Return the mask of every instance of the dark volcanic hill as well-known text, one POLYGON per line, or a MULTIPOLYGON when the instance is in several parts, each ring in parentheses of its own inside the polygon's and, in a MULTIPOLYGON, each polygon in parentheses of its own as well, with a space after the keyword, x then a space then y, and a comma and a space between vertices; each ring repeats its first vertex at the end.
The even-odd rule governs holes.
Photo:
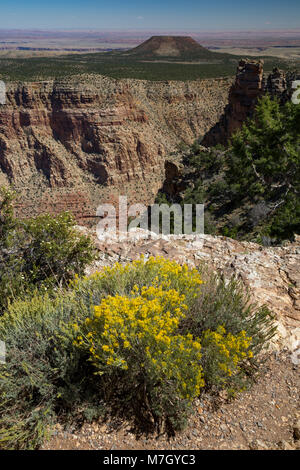
POLYGON ((126 55, 134 56, 147 59, 156 59, 168 57, 176 59, 211 60, 222 59, 230 57, 231 55, 212 52, 202 46, 194 39, 188 36, 153 36, 138 46, 126 52, 126 55))

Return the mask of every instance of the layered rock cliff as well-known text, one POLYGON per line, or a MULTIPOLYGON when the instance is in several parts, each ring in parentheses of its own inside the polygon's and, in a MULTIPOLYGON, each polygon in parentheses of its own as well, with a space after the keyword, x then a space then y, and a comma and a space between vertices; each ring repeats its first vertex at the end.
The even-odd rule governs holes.
POLYGON ((101 203, 115 200, 119 194, 127 195, 129 202, 151 203, 164 178, 164 157, 181 142, 190 143, 200 135, 205 133, 218 121, 227 102, 228 91, 231 83, 231 79, 207 80, 188 82, 153 82, 133 80, 116 80, 100 76, 81 76, 67 80, 30 83, 7 83, 6 103, 0 106, 0 185, 11 184, 18 192, 17 215, 34 215, 43 211, 58 212, 71 209, 78 221, 85 221, 95 215, 96 207, 101 203))
POLYGON ((265 94, 276 97, 283 103, 292 97, 292 82, 300 77, 297 73, 286 73, 276 68, 269 74, 263 74, 263 66, 264 62, 260 59, 259 61, 243 59, 239 63, 237 70, 235 81, 230 88, 228 99, 228 103, 220 120, 204 137, 202 143, 206 146, 213 146, 219 143, 226 144, 230 136, 242 126, 246 119, 252 116, 256 105, 259 98, 265 94))

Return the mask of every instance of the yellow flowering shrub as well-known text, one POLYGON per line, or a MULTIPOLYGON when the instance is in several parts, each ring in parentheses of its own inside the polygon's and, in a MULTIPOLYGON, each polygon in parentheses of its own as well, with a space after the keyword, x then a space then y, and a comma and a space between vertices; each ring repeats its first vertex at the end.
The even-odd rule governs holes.
MULTIPOLYGON (((188 305, 199 295, 202 282, 201 277, 197 269, 191 268, 186 264, 181 265, 174 261, 169 260, 162 257, 155 257, 151 256, 147 261, 142 255, 141 258, 128 264, 122 265, 118 262, 111 267, 105 267, 101 272, 97 272, 85 279, 83 283, 89 283, 92 288, 99 288, 99 286, 107 293, 114 295, 118 294, 125 295, 129 295, 135 284, 140 288, 144 286, 149 286, 160 287, 165 290, 174 289, 180 293, 185 295, 185 300, 188 305)), ((80 282, 83 282, 79 280, 74 282, 74 287, 78 281, 78 287, 80 290, 80 282)))
POLYGON ((134 286, 130 297, 117 295, 104 298, 99 306, 95 306, 93 315, 87 319, 76 341, 77 345, 89 351, 90 359, 99 373, 108 376, 120 371, 119 381, 123 380, 126 384, 136 391, 134 399, 139 400, 139 389, 141 393, 141 401, 148 403, 149 409, 153 415, 167 416, 175 413, 175 407, 171 405, 171 400, 179 405, 185 401, 187 405, 198 395, 204 384, 201 362, 201 346, 199 340, 194 340, 192 334, 180 335, 177 330, 180 320, 184 317, 187 307, 184 302, 186 298, 173 289, 166 291, 161 287, 142 287, 134 286))
POLYGON ((254 371, 253 361, 275 332, 267 308, 256 308, 235 280, 225 284, 223 280, 188 267, 162 258, 142 259, 123 266, 119 264, 88 277, 78 278, 66 289, 60 289, 50 295, 35 293, 32 298, 17 300, 10 304, 0 322, 0 337, 7 345, 7 359, 0 378, 0 447, 7 449, 37 448, 45 432, 59 415, 73 423, 75 418, 91 421, 100 417, 116 416, 131 422, 139 432, 151 432, 165 422, 166 431, 174 432, 182 427, 192 408, 193 399, 205 388, 210 393, 221 387, 231 393, 241 389, 254 371))
POLYGON ((79 335, 76 341, 78 345, 89 349, 91 360, 100 372, 108 372, 113 367, 123 370, 128 370, 131 375, 141 371, 152 380, 165 381, 169 380, 174 382, 174 386, 181 398, 190 399, 199 394, 200 388, 204 385, 201 364, 201 347, 199 341, 194 341, 191 334, 183 336, 176 333, 180 319, 184 317, 187 307, 184 302, 184 297, 175 290, 164 291, 162 287, 144 287, 139 289, 136 285, 132 291, 132 297, 122 296, 109 296, 102 300, 101 304, 95 307, 93 316, 85 321, 85 334, 79 335))
POLYGON ((207 330, 203 333, 202 342, 203 348, 205 352, 204 365, 204 374, 207 385, 215 385, 227 388, 231 385, 233 390, 235 378, 239 384, 238 387, 239 390, 243 389, 240 372, 242 363, 253 357, 253 353, 250 349, 252 338, 248 336, 244 330, 235 335, 227 332, 221 324, 216 331, 207 330))
MULTIPOLYGON (((211 296, 207 293, 207 282, 203 285, 199 270, 159 257, 142 258, 124 266, 118 263, 75 283, 73 289, 87 307, 93 305, 91 314, 87 317, 83 318, 78 315, 78 323, 72 326, 77 335, 75 344, 88 355, 97 375, 102 376, 105 386, 116 391, 118 397, 134 403, 141 410, 158 420, 159 416, 178 423, 178 417, 184 418, 192 401, 200 392, 204 385, 209 389, 242 390, 247 375, 245 367, 251 367, 250 361, 253 354, 255 343, 245 329, 230 320, 225 327, 220 325, 220 320, 211 313, 227 296, 218 296, 210 286, 211 296), (211 325, 204 328, 199 320, 201 313, 197 307, 203 291, 206 291, 206 299, 202 306, 205 322, 212 318, 211 325)), ((236 310, 238 304, 236 298, 231 310, 236 310)))

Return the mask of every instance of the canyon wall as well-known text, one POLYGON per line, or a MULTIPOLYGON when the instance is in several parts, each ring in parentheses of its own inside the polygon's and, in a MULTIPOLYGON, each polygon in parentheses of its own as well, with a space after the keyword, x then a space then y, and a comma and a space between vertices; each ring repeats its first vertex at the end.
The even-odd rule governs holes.
POLYGON ((180 142, 191 143, 200 135, 204 135, 220 118, 227 102, 231 79, 221 79, 186 82, 154 82, 135 80, 117 80, 96 75, 75 77, 66 80, 29 83, 7 83, 6 103, 0 106, 0 185, 10 184, 16 189, 18 196, 16 207, 19 216, 28 216, 47 211, 56 213, 66 209, 72 211, 78 221, 84 223, 94 218, 96 208, 100 203, 115 201, 119 194, 127 195, 129 202, 151 203, 164 178, 165 158, 180 142))
POLYGON ((263 60, 256 61, 245 59, 239 61, 235 81, 232 85, 229 92, 228 103, 220 120, 216 125, 212 127, 204 137, 202 144, 205 146, 213 146, 219 143, 226 144, 230 136, 242 126, 246 119, 252 116, 256 105, 259 98, 265 94, 276 97, 283 103, 292 97, 292 82, 300 78, 296 73, 286 73, 276 68, 269 74, 263 74, 263 60))

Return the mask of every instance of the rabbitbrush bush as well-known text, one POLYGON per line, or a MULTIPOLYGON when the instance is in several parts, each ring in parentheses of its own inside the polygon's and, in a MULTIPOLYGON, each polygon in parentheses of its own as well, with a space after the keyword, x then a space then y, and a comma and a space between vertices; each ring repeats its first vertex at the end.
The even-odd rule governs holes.
POLYGON ((143 287, 140 291, 136 285, 132 292, 132 297, 126 296, 110 296, 106 298, 96 307, 92 317, 86 319, 84 333, 77 338, 78 346, 87 348, 90 352, 90 358, 100 374, 106 374, 108 380, 112 379, 111 387, 114 387, 115 371, 120 371, 119 379, 126 393, 126 399, 130 398, 137 404, 137 409, 142 409, 158 423, 166 420, 172 424, 177 424, 184 419, 188 406, 193 398, 199 395, 200 389, 204 384, 201 363, 201 346, 199 341, 193 339, 192 334, 182 335, 178 334, 179 323, 187 307, 184 303, 184 295, 180 295, 175 289, 164 291, 162 287, 143 287))
POLYGON ((192 409, 193 399, 205 389, 209 392, 222 389, 235 392, 243 389, 259 353, 272 335, 272 320, 266 309, 260 309, 250 303, 241 286, 233 281, 228 284, 218 277, 160 258, 141 259, 123 266, 119 264, 87 277, 79 277, 55 295, 34 294, 28 299, 19 300, 9 305, 0 321, 0 339, 7 343, 7 363, 0 366, 0 448, 35 448, 39 446, 51 424, 58 419, 65 423, 121 414, 122 418, 131 419, 141 430, 160 428, 163 424, 171 432, 182 427, 192 409))

